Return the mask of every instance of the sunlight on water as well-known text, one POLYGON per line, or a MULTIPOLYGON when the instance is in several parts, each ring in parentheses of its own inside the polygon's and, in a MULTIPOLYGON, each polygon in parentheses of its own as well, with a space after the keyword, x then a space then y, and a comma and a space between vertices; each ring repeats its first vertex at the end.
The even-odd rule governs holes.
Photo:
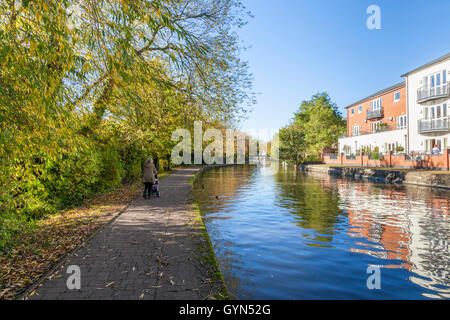
POLYGON ((450 299, 450 254, 449 250, 450 230, 450 192, 412 186, 391 186, 347 179, 340 179, 320 174, 301 174, 289 169, 281 169, 277 174, 267 174, 267 169, 254 166, 240 166, 213 169, 205 172, 196 181, 194 192, 202 213, 230 293, 240 299, 450 299), (369 266, 381 267, 381 290, 369 290, 367 284, 369 266))

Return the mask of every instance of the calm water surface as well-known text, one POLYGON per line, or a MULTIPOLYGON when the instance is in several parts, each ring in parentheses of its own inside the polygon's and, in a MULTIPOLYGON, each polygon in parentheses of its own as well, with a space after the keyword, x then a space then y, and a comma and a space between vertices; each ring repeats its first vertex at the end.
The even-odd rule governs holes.
POLYGON ((335 178, 324 175, 302 174, 289 169, 281 169, 275 174, 271 174, 267 168, 254 166, 240 166, 208 170, 196 179, 194 190, 226 282, 230 293, 240 299, 450 299, 450 192, 412 186, 390 186, 362 181, 335 178), (366 272, 369 266, 381 267, 381 290, 371 290, 367 289, 367 279, 371 276, 366 272))

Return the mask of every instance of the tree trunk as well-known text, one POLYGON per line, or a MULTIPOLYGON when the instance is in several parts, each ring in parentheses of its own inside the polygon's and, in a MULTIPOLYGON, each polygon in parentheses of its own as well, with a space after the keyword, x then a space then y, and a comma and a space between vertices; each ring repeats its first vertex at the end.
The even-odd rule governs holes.
POLYGON ((106 86, 105 86, 101 95, 97 100, 94 105, 94 115, 96 123, 100 123, 106 110, 106 106, 110 99, 112 92, 114 84, 114 80, 110 77, 108 78, 106 86))
POLYGON ((169 172, 172 168, 171 165, 171 158, 170 154, 167 154, 167 158, 168 164, 167 168, 169 172))

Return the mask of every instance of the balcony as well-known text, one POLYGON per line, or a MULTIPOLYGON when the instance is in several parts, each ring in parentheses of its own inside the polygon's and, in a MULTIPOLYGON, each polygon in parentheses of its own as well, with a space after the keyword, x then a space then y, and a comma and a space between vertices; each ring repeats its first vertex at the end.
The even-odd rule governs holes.
POLYGON ((450 82, 445 83, 445 84, 431 88, 429 87, 425 87, 418 89, 417 94, 417 101, 418 103, 422 103, 437 99, 446 98, 450 96, 450 82))
POLYGON ((418 123, 418 132, 421 133, 430 133, 449 132, 450 130, 450 122, 448 117, 445 118, 429 120, 419 120, 418 123))
POLYGON ((367 111, 366 118, 367 120, 374 119, 382 118, 383 116, 383 110, 381 109, 377 109, 379 110, 372 110, 367 111))
POLYGON ((345 134, 340 136, 339 139, 342 139, 352 137, 356 137, 360 136, 373 134, 376 133, 392 131, 397 130, 397 129, 391 126, 385 125, 384 126, 378 127, 373 130, 367 131, 360 131, 359 135, 345 134))

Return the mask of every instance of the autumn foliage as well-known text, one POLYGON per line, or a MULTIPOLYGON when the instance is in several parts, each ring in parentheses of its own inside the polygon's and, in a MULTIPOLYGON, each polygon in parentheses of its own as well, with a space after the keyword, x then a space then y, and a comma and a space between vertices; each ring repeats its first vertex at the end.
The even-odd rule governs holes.
POLYGON ((65 208, 81 203, 87 197, 120 187, 125 182, 136 181, 140 176, 143 161, 150 155, 161 160, 161 165, 166 166, 171 149, 176 142, 171 141, 171 133, 178 127, 192 130, 194 120, 203 120, 206 125, 231 126, 245 111, 245 107, 250 99, 250 80, 245 63, 239 60, 240 49, 234 29, 243 25, 245 16, 239 1, 173 0, 138 0, 134 1, 114 0, 48 1, 44 0, 0 1, 0 186, 0 253, 11 253, 18 235, 28 228, 32 228, 41 218, 65 208))

